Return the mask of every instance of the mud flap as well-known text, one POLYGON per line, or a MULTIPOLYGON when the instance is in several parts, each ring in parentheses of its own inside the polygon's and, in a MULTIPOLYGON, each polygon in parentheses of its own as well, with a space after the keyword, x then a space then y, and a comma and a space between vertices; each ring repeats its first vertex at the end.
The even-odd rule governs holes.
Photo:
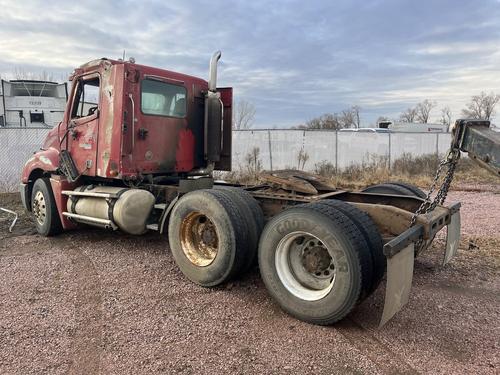
POLYGON ((447 227, 446 248, 445 254, 443 260, 443 266, 447 264, 456 254, 459 246, 460 238, 461 221, 460 216, 460 210, 451 215, 450 222, 447 227))
POLYGON ((379 327, 381 327, 388 321, 408 302, 412 283, 415 254, 414 256, 414 243, 410 243, 409 245, 390 258, 387 258, 387 276, 385 300, 383 312, 379 327))

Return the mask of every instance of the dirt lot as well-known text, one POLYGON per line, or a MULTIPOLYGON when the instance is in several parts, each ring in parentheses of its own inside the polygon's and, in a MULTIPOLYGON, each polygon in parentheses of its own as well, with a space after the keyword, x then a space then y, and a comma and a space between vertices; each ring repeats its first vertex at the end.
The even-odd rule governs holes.
MULTIPOLYGON (((489 189, 485 192, 457 191, 450 193, 450 201, 463 201, 462 222, 464 234, 457 259, 444 268, 438 265, 442 240, 416 261, 413 290, 409 304, 382 329, 376 329, 376 318, 381 314, 383 287, 358 307, 348 319, 333 327, 321 327, 305 324, 286 315, 270 300, 256 270, 223 288, 205 289, 192 284, 177 270, 165 239, 156 234, 134 237, 121 234, 89 229, 64 234, 54 238, 43 238, 33 233, 28 218, 24 215, 12 236, 7 233, 8 221, 0 220, 0 374, 55 373, 109 374, 168 373, 198 374, 203 373, 320 373, 498 373, 500 366, 500 249, 500 195, 489 189)), ((13 195, 0 195, 0 206, 21 209, 13 195)))

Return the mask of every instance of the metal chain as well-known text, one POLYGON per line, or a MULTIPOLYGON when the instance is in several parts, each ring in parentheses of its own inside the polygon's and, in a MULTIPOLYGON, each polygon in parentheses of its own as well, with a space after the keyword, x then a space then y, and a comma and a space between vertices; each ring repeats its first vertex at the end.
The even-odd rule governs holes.
POLYGON ((452 147, 447 153, 444 159, 440 163, 437 170, 432 184, 423 203, 420 206, 413 215, 410 223, 410 227, 414 225, 416 222, 418 215, 430 212, 438 205, 442 205, 446 199, 460 155, 460 151, 452 147), (445 166, 447 169, 444 178, 433 200, 430 199, 435 190, 440 180, 441 175, 445 166))

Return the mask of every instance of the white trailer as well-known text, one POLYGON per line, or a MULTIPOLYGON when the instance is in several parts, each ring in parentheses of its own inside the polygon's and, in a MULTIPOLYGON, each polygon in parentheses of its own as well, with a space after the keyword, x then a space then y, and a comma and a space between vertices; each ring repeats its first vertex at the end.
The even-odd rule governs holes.
POLYGON ((449 125, 444 124, 422 123, 415 123, 401 122, 389 120, 384 121, 378 121, 378 128, 388 129, 394 132, 413 132, 436 133, 444 133, 448 132, 449 125))
POLYGON ((0 91, 0 127, 7 127, 11 128, 22 127, 32 128, 43 127, 51 128, 58 124, 62 119, 68 95, 66 83, 59 83, 46 81, 26 80, 10 80, 12 81, 1 80, 0 91))

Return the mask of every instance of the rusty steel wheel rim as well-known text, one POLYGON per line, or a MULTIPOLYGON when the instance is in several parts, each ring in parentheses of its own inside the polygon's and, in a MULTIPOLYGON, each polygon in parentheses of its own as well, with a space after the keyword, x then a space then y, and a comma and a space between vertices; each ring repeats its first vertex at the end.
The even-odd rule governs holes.
POLYGON ((42 192, 38 191, 35 195, 32 206, 35 218, 39 225, 44 225, 46 219, 47 211, 45 198, 42 192))
POLYGON ((210 265, 217 257, 219 241, 216 228, 213 222, 205 215, 199 212, 190 212, 182 221, 180 229, 181 234, 180 237, 182 250, 190 262, 197 266, 202 267, 210 265))

